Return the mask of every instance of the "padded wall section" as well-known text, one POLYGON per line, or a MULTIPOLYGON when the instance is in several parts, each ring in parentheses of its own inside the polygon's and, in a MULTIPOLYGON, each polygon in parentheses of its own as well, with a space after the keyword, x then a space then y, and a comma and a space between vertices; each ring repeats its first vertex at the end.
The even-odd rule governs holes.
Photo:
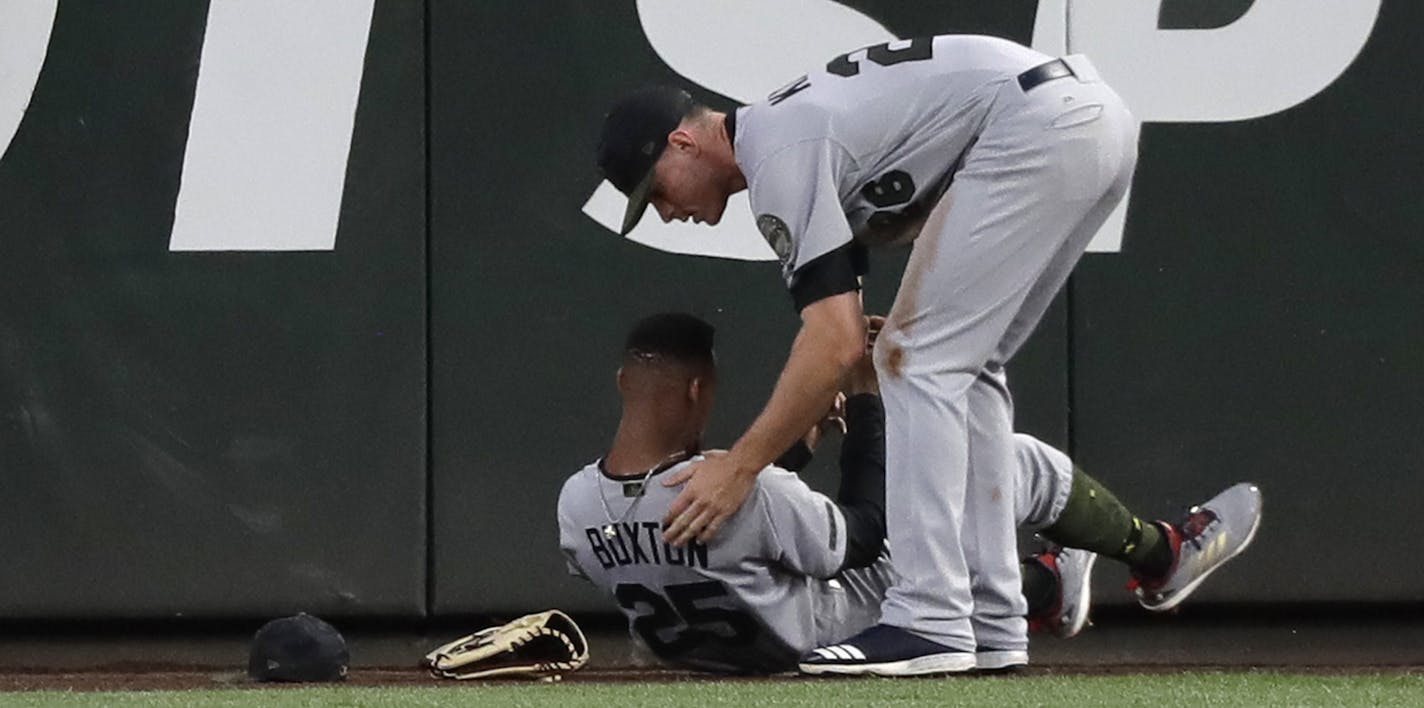
MULTIPOLYGON (((1173 515, 1236 480, 1255 480, 1265 490, 1265 523, 1249 554, 1202 587, 1201 601, 1417 601, 1424 596, 1424 569, 1412 562, 1414 521, 1424 489, 1418 461, 1424 456, 1424 239, 1424 204, 1417 195, 1424 173, 1424 87, 1401 78, 1424 72, 1413 31, 1424 19, 1424 5, 1386 1, 1365 49, 1340 79, 1306 102, 1276 115, 1237 123, 1146 125, 1134 200, 1123 254, 1089 257, 1074 279, 1075 442, 1079 460, 1149 516, 1173 515)), ((1123 578, 1117 569, 1099 575, 1106 591, 1123 578)))
MULTIPOLYGON (((0 550, 0 615, 11 617, 170 617, 263 616, 300 609, 336 615, 420 615, 425 597, 425 442, 423 20, 420 3, 378 2, 372 20, 335 250, 299 253, 169 252, 169 241, 208 12, 206 2, 60 3, 43 70, 23 121, 0 166, 0 550)), ((228 86, 224 90, 261 90, 262 86, 228 86)))

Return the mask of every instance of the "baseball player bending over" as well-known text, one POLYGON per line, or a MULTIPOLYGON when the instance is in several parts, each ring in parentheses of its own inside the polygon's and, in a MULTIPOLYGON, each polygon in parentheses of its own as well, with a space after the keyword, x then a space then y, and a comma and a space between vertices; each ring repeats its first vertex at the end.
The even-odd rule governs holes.
MULTIPOLYGON (((558 502, 560 544, 572 572, 610 594, 628 618, 631 632, 664 661, 703 670, 759 673, 792 670, 804 654, 854 658, 857 647, 832 643, 877 624, 886 592, 898 575, 884 548, 885 505, 884 419, 873 366, 866 356, 849 372, 845 410, 846 433, 840 456, 841 478, 835 500, 809 489, 793 472, 771 465, 756 477, 748 500, 713 539, 676 546, 662 539, 663 518, 680 490, 655 483, 717 453, 701 453, 702 434, 715 400, 717 375, 713 353, 713 327, 692 315, 669 313, 643 319, 628 334, 617 379, 623 402, 622 418, 607 455, 574 474, 565 483, 558 502)), ((1017 434, 1011 499, 1018 523, 1057 543, 1087 550, 1054 548, 1024 561, 1024 587, 1030 619, 1041 629, 1072 637, 1085 625, 1089 604, 1089 575, 1098 552, 1126 563, 1139 583, 1139 601, 1150 610, 1175 608, 1213 570, 1246 547, 1260 519, 1260 492, 1242 483, 1188 513, 1180 523, 1142 523, 1095 480, 1073 467, 1067 457, 1032 437, 1017 434)), ((1001 669, 1025 664, 1023 652, 982 651, 975 654, 979 669, 1001 669)), ((782 456, 798 465, 810 458, 804 448, 782 456)))
POLYGON ((675 545, 710 541, 752 494, 758 474, 827 411, 845 373, 858 361, 865 332, 858 277, 866 271, 865 247, 916 240, 875 356, 886 417, 887 520, 898 576, 885 595, 880 624, 841 642, 855 651, 805 656, 807 670, 908 675, 962 671, 976 667, 976 650, 1026 653, 1027 637, 1011 500, 1005 494, 1016 473, 1011 402, 1002 367, 1029 336, 1090 240, 1129 187, 1137 155, 1137 123, 1083 55, 1055 59, 1004 39, 977 36, 941 36, 888 43, 848 52, 798 78, 761 101, 726 114, 710 111, 673 88, 634 93, 614 107, 604 123, 598 162, 610 182, 630 197, 622 231, 633 228, 650 202, 663 218, 718 224, 730 195, 747 188, 757 225, 781 260, 785 281, 803 322, 765 409, 724 456, 708 458, 666 477, 665 485, 690 480, 669 510, 665 539, 675 545))

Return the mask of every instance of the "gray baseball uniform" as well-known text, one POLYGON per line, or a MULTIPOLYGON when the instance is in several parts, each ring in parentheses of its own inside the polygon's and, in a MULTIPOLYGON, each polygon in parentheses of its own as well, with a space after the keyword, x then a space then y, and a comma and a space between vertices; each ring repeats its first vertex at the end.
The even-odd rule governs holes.
POLYGON ((700 456, 642 480, 612 479, 603 473, 600 461, 584 468, 565 483, 559 499, 560 544, 574 572, 611 593, 630 621, 631 630, 661 658, 700 668, 723 671, 792 666, 797 658, 821 639, 831 639, 844 627, 834 626, 832 584, 827 581, 838 573, 846 552, 845 519, 830 499, 806 486, 795 474, 772 466, 763 470, 749 499, 709 545, 694 541, 681 549, 662 542, 660 521, 681 489, 664 487, 660 478, 698 460, 700 456))
MULTIPOLYGON (((869 567, 838 572, 846 553, 844 521, 832 500, 806 486, 794 473, 770 466, 759 475, 754 493, 711 543, 674 548, 661 542, 660 521, 681 488, 664 488, 657 479, 686 465, 689 461, 652 476, 641 499, 642 479, 612 479, 603 473, 600 461, 589 465, 566 480, 557 503, 561 546, 572 574, 585 578, 612 597, 629 620, 631 632, 663 660, 704 670, 742 672, 772 672, 794 668, 797 659, 812 648, 844 638, 877 622, 886 591, 896 575, 887 557, 869 567)), ((1019 477, 1014 498, 1018 519, 1027 529, 1051 525, 1063 509, 1072 485, 1072 465, 1066 456, 1030 436, 1015 436, 1019 477)))
POLYGON ((728 125, 759 228, 782 260, 784 277, 799 307, 847 290, 847 269, 863 269, 859 248, 915 238, 914 249, 875 353, 886 408, 887 532, 901 578, 885 597, 883 620, 958 650, 1027 648, 1013 529, 1012 490, 1012 404, 1001 368, 1030 334, 1091 238, 1126 191, 1136 160, 1136 124, 1120 100, 1081 55, 1060 62, 1015 43, 988 37, 952 36, 897 42, 850 52, 732 115, 728 125))

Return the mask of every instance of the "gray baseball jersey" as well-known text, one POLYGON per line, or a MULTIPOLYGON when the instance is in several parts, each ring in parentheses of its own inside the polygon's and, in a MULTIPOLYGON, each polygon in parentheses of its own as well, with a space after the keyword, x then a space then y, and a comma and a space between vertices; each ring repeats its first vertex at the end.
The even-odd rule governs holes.
MULTIPOLYGON (((772 466, 762 471, 748 500, 725 524, 713 542, 676 548, 661 541, 661 520, 682 487, 666 488, 660 480, 697 460, 700 456, 652 476, 643 491, 642 480, 608 478, 597 461, 568 478, 557 503, 561 545, 571 571, 610 593, 629 620, 631 629, 662 659, 694 667, 720 671, 762 671, 788 668, 804 652, 836 629, 817 637, 817 627, 825 625, 833 611, 827 606, 837 585, 828 582, 838 571, 846 554, 844 518, 829 498, 811 489, 795 474, 772 466)), ((874 610, 878 596, 863 604, 874 610)))
MULTIPOLYGON (((897 577, 888 556, 870 567, 844 571, 829 580, 822 577, 839 567, 845 553, 840 514, 827 497, 808 488, 794 473, 772 467, 759 474, 756 492, 710 545, 694 543, 685 549, 671 548, 661 541, 660 520, 680 488, 663 488, 655 474, 644 499, 632 504, 642 481, 607 478, 595 462, 567 479, 557 506, 561 544, 571 573, 589 581, 619 604, 637 637, 661 657, 672 662, 713 671, 766 672, 789 668, 801 654, 877 623, 886 590, 897 577)), ((1014 503, 1017 524, 1031 530, 1055 523, 1071 492, 1073 465, 1067 456, 1029 435, 1014 435, 1017 472, 1014 503)))
POLYGON ((1006 40, 979 36, 949 36, 901 41, 848 53, 782 88, 763 101, 738 109, 734 122, 735 159, 748 181, 751 207, 761 230, 781 260, 788 286, 802 267, 852 240, 874 245, 912 238, 949 181, 954 168, 984 124, 996 92, 1005 79, 1050 59, 1045 55, 1006 40))

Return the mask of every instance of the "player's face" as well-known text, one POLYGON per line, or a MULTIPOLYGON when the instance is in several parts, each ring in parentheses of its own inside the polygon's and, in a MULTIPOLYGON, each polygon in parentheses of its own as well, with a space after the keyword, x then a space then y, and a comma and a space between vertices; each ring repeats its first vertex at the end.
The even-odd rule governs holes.
POLYGON ((676 145, 670 145, 654 166, 654 179, 650 202, 665 223, 675 220, 714 225, 719 223, 725 210, 729 194, 721 185, 714 167, 694 149, 681 149, 676 145))

